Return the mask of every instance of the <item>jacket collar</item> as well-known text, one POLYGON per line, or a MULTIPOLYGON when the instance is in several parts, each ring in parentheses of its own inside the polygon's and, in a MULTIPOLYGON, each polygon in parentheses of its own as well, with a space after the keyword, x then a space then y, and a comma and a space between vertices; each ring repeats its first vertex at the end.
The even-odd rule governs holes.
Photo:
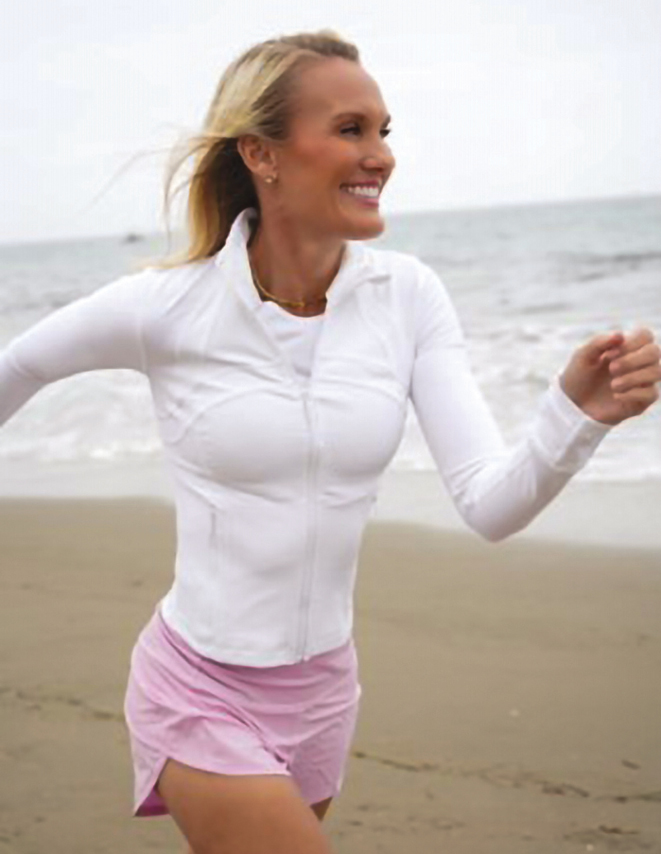
MULTIPOLYGON (((218 266, 222 265, 230 274, 230 283, 246 304, 255 312, 263 303, 252 278, 247 250, 247 243, 250 236, 251 222, 257 215, 257 209, 250 207, 243 210, 234 220, 224 246, 215 256, 214 263, 218 266)), ((380 279, 388 276, 388 272, 378 254, 358 241, 346 241, 344 256, 340 268, 327 292, 327 306, 335 305, 363 281, 380 279)))

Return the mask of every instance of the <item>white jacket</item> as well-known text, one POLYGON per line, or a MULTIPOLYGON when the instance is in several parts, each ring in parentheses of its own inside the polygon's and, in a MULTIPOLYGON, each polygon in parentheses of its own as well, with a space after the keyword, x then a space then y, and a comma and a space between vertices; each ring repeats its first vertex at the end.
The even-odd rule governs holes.
POLYGON ((342 265, 331 287, 309 383, 302 382, 259 311, 262 303, 250 277, 246 246, 252 209, 246 209, 234 223, 224 248, 212 258, 167 270, 149 269, 122 277, 57 310, 14 339, 0 355, 0 424, 45 384, 79 372, 108 368, 132 368, 148 376, 158 425, 175 489, 177 549, 173 583, 162 603, 164 617, 198 652, 217 661, 261 667, 293 663, 342 645, 352 633, 354 585, 362 533, 382 474, 402 439, 409 395, 440 473, 460 513, 471 527, 492 541, 524 528, 587 460, 610 427, 586 417, 562 392, 556 378, 543 396, 525 441, 508 452, 470 370, 460 327, 445 289, 432 269, 413 256, 348 241, 342 265))

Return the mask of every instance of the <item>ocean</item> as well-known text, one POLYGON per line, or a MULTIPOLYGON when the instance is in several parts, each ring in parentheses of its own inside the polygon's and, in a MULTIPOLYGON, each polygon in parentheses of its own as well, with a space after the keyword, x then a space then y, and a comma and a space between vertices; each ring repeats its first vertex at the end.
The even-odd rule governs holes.
MULTIPOLYGON (((517 443, 525 433, 539 399, 551 378, 564 367, 574 348, 598 332, 647 325, 661 335, 661 196, 407 214, 386 214, 386 231, 369 245, 412 253, 435 269, 451 294, 465 332, 475 375, 508 443, 517 443)), ((118 369, 78 374, 43 388, 0 429, 0 460, 39 465, 156 461, 162 454, 147 379, 136 372, 118 369)), ((0 347, 51 312, 136 268, 137 261, 166 253, 165 235, 157 234, 130 241, 121 236, 0 246, 0 347)), ((661 481, 661 404, 613 429, 578 479, 600 481, 661 481)), ((432 471, 435 467, 410 406, 405 435, 390 469, 432 471)))

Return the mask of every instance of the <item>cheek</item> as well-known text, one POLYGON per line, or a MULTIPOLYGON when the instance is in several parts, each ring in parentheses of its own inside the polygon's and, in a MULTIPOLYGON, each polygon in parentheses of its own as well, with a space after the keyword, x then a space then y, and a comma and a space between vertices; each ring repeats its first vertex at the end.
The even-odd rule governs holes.
POLYGON ((305 184, 312 184, 316 186, 323 184, 338 187, 355 168, 355 162, 347 147, 334 141, 327 141, 308 144, 297 149, 296 168, 299 176, 305 184))

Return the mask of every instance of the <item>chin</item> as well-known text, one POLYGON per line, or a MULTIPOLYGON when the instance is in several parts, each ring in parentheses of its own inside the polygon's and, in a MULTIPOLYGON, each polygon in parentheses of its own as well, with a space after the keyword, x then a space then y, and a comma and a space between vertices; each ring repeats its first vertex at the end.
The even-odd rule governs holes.
POLYGON ((382 234, 385 229, 385 222, 380 212, 377 210, 363 217, 352 218, 352 222, 348 225, 345 235, 345 239, 362 240, 375 238, 382 234))

